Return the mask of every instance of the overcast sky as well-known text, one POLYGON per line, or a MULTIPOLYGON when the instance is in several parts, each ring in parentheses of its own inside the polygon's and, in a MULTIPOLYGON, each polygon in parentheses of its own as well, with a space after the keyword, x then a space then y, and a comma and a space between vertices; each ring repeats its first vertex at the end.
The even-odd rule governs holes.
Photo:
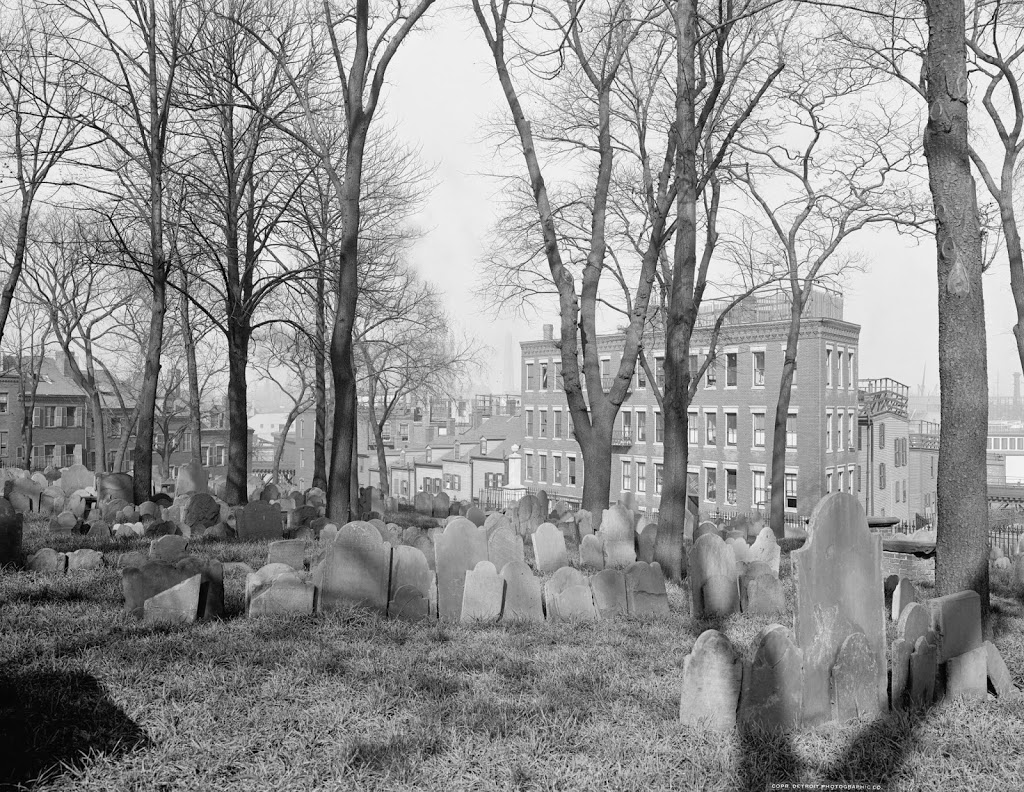
MULTIPOLYGON (((431 29, 408 40, 389 71, 389 86, 386 102, 388 118, 407 142, 421 146, 423 159, 436 165, 435 187, 416 221, 425 232, 409 253, 422 275, 445 291, 452 316, 467 331, 493 348, 480 384, 494 392, 502 391, 508 334, 514 339, 515 386, 518 390, 519 341, 540 338, 542 323, 557 323, 556 305, 549 315, 525 321, 511 316, 494 316, 473 296, 480 262, 494 216, 495 182, 483 175, 493 168, 493 144, 481 140, 481 124, 506 107, 478 30, 468 16, 435 16, 431 29)), ((923 376, 927 391, 938 386, 935 251, 931 241, 917 243, 891 232, 862 231, 853 243, 870 259, 869 271, 853 276, 845 286, 845 319, 860 325, 860 377, 892 377, 905 383, 916 393, 923 376)), ((1020 369, 1011 329, 1015 321, 1005 259, 995 263, 985 279, 990 394, 1012 394, 1012 373, 1020 369)))

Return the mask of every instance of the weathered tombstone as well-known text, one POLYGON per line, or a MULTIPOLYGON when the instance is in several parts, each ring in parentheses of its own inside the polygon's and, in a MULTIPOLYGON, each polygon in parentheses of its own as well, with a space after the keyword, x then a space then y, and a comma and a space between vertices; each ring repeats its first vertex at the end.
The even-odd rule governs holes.
POLYGON ((316 507, 303 505, 290 510, 287 517, 287 525, 290 532, 294 533, 307 528, 312 530, 312 522, 320 517, 320 509, 316 507))
POLYGON ((885 677, 885 668, 878 666, 879 660, 863 632, 858 632, 848 636, 841 646, 832 669, 832 699, 833 719, 842 722, 856 718, 873 719, 887 710, 887 698, 880 702, 877 692, 878 676, 885 677))
POLYGON ((20 557, 21 553, 23 534, 23 515, 17 512, 7 499, 0 498, 0 566, 11 564, 15 563, 20 557))
POLYGON ((779 576, 781 550, 770 527, 765 527, 758 534, 753 544, 749 548, 746 561, 751 562, 760 561, 767 564, 772 570, 776 578, 779 576))
POLYGON ((580 620, 593 621, 599 618, 593 600, 592 592, 587 577, 578 570, 568 567, 561 567, 544 586, 544 595, 547 619, 552 622, 580 620))
POLYGON ((100 511, 103 519, 110 522, 128 522, 122 518, 123 512, 132 505, 126 500, 118 498, 114 498, 100 504, 100 511))
POLYGON ((541 593, 540 582, 526 563, 521 560, 516 560, 503 565, 500 575, 505 581, 505 597, 501 621, 544 621, 544 616, 541 593))
POLYGON ((716 523, 709 521, 702 521, 694 531, 693 538, 695 544, 702 536, 710 534, 718 535, 721 539, 722 533, 716 523))
POLYGON ((432 507, 432 513, 435 518, 443 518, 449 515, 451 503, 449 495, 443 491, 433 496, 432 507))
POLYGON ((108 473, 97 476, 97 490, 101 500, 122 500, 134 504, 134 479, 129 473, 108 473))
POLYGON ((276 501, 280 499, 281 495, 279 487, 273 483, 267 483, 264 487, 260 494, 260 500, 265 501, 276 501))
POLYGON ((542 523, 531 537, 533 545, 536 568, 543 573, 550 573, 568 564, 568 559, 564 535, 557 527, 550 523, 542 523))
POLYGON ((68 562, 67 555, 50 548, 42 548, 34 554, 28 556, 26 560, 26 569, 31 572, 62 575, 66 572, 68 562))
POLYGON ((910 604, 918 601, 918 597, 916 589, 911 581, 905 578, 901 578, 893 592, 892 598, 891 617, 892 621, 898 621, 903 610, 910 604))
POLYGON ((188 506, 183 519, 184 524, 195 530, 199 528, 207 528, 217 523, 220 519, 220 505, 213 496, 207 493, 197 493, 189 499, 188 506))
POLYGON ((181 536, 171 535, 166 535, 153 540, 150 545, 149 556, 153 560, 169 562, 175 562, 187 556, 188 555, 187 548, 188 540, 181 536))
POLYGON ((589 534, 582 537, 580 545, 580 560, 582 566, 597 570, 604 570, 604 551, 602 539, 598 535, 589 534))
POLYGON ((289 498, 295 503, 296 507, 306 506, 306 502, 305 495, 299 490, 292 490, 289 494, 289 498))
POLYGON ((248 616, 253 617, 267 615, 308 615, 314 613, 316 598, 316 590, 313 583, 281 576, 274 579, 265 587, 252 593, 248 608, 248 616))
POLYGON ((655 545, 657 536, 657 523, 652 522, 644 525, 637 531, 636 552, 637 560, 650 563, 654 560, 655 545))
POLYGON ((688 726, 700 728, 707 727, 721 731, 730 730, 735 724, 741 689, 742 663, 728 639, 721 633, 715 630, 707 630, 698 637, 690 654, 684 659, 680 708, 680 721, 688 726))
POLYGON ((278 507, 286 516, 296 508, 296 504, 288 497, 283 497, 277 501, 278 507))
POLYGON ((802 695, 802 653, 791 630, 779 624, 772 624, 763 629, 754 640, 754 653, 752 661, 744 665, 738 716, 738 722, 741 729, 753 726, 770 729, 789 730, 799 727, 802 695))
POLYGON ((111 526, 104 521, 99 519, 90 522, 88 531, 86 535, 88 539, 101 540, 109 540, 111 537, 111 526))
POLYGON ((625 541, 633 545, 635 534, 634 524, 632 513, 621 504, 618 503, 603 511, 600 526, 600 532, 606 543, 610 541, 625 541))
POLYGON ((538 519, 542 522, 547 521, 550 513, 550 507, 548 493, 542 489, 537 492, 535 499, 535 506, 533 514, 533 519, 538 519))
POLYGON ((967 590, 928 600, 926 604, 931 616, 931 627, 938 635, 938 657, 937 662, 941 665, 951 658, 965 653, 982 646, 981 614, 980 597, 977 592, 967 590))
POLYGON ((960 697, 970 701, 984 701, 987 696, 987 660, 988 652, 983 644, 960 655, 950 658, 947 663, 946 678, 946 696, 950 698, 960 697))
POLYGON ((39 494, 39 513, 46 515, 59 512, 63 509, 65 501, 65 495, 61 488, 53 486, 48 486, 39 494))
POLYGON ((664 576, 658 562, 648 563, 640 561, 630 566, 625 573, 627 612, 630 616, 663 615, 670 613, 664 576))
POLYGON ((256 571, 247 574, 245 581, 244 598, 245 607, 248 613, 253 596, 269 587, 275 581, 279 579, 298 582, 302 582, 303 578, 295 569, 287 564, 275 562, 266 564, 256 571))
POLYGON ((934 701, 938 666, 938 651, 936 646, 923 636, 918 638, 910 659, 910 702, 913 707, 922 707, 930 705, 934 701))
POLYGON ((726 616, 739 610, 739 593, 734 554, 717 533, 706 533, 696 540, 689 558, 689 582, 691 597, 691 616, 696 619, 712 616, 726 616))
POLYGON ((741 608, 742 612, 750 614, 774 614, 783 613, 787 610, 782 582, 772 574, 763 574, 747 580, 742 589, 742 595, 741 608))
POLYGON ((305 557, 306 545, 305 541, 297 539, 271 541, 268 546, 267 563, 284 563, 296 570, 303 571, 305 567, 305 557))
POLYGON ((627 601, 626 579, 622 571, 615 569, 606 569, 591 576, 589 581, 592 589, 595 606, 601 618, 606 619, 627 615, 628 610, 627 601))
POLYGON ((737 575, 741 575, 746 565, 750 559, 750 548, 747 544, 745 538, 740 536, 736 536, 726 539, 726 543, 733 552, 737 571, 737 575))
POLYGON ((581 509, 576 512, 575 517, 578 534, 582 540, 583 537, 594 534, 592 515, 588 510, 581 509))
POLYGON ((487 519, 487 516, 483 510, 474 505, 467 510, 466 517, 472 522, 479 527, 484 526, 487 519))
POLYGON ((438 590, 438 613, 441 620, 455 622, 460 621, 466 573, 474 569, 479 562, 487 560, 487 547, 486 532, 465 518, 458 518, 447 526, 437 540, 435 546, 435 562, 438 590))
POLYGON ((73 532, 78 522, 78 518, 70 511, 63 511, 50 521, 49 530, 53 532, 68 533, 73 532))
POLYGON ((401 586, 395 591, 389 606, 389 616, 409 622, 417 622, 426 620, 430 617, 429 604, 429 591, 426 595, 418 589, 412 586, 401 586))
POLYGON ((103 557, 101 552, 93 549, 81 548, 67 554, 67 571, 86 570, 98 569, 102 565, 103 557))
POLYGON ((366 523, 355 522, 342 526, 335 540, 328 545, 326 555, 319 569, 320 607, 324 612, 349 607, 364 607, 386 614, 388 601, 388 585, 390 572, 391 548, 384 543, 378 531, 366 523))
POLYGON ((209 473, 203 466, 190 462, 180 466, 175 482, 175 495, 190 493, 207 493, 209 489, 209 473))
POLYGON ((998 698, 1015 700, 1020 698, 1020 692, 1015 686, 1009 671, 997 647, 991 641, 985 641, 983 645, 986 652, 986 672, 988 680, 998 698))
POLYGON ((502 526, 497 528, 489 534, 487 541, 488 547, 488 559, 495 565, 496 569, 503 569, 505 565, 514 561, 524 561, 524 546, 523 537, 517 534, 509 527, 502 526))
MULTIPOLYGON (((390 583, 390 599, 394 599, 399 589, 405 587, 415 588, 424 598, 428 597, 431 574, 427 559, 422 551, 412 546, 399 545, 392 548, 390 583)), ((391 609, 389 604, 389 615, 393 615, 391 609)))
POLYGON ((476 622, 496 622, 501 616, 504 597, 505 581, 497 572, 493 564, 488 561, 480 561, 474 569, 466 572, 462 606, 460 619, 463 623, 476 622))
POLYGON ((402 543, 409 546, 413 546, 421 533, 419 526, 410 526, 403 529, 401 536, 402 543))
POLYGON ((202 578, 201 574, 196 574, 179 583, 155 594, 144 601, 143 608, 144 621, 151 622, 193 623, 199 615, 199 607, 202 578))
POLYGON ((85 488, 94 486, 96 482, 95 474, 90 471, 83 464, 74 464, 62 470, 60 481, 60 485, 67 496, 85 488))
POLYGON ((811 727, 832 718, 830 686, 832 669, 842 644, 851 633, 863 632, 873 658, 870 668, 875 675, 873 690, 877 711, 886 711, 888 702, 885 659, 884 594, 881 576, 881 536, 870 533, 863 508, 852 494, 834 493, 822 499, 812 513, 806 545, 792 553, 796 586, 795 634, 804 656, 804 688, 802 722, 811 727))
POLYGON ((530 529, 530 525, 535 513, 539 511, 537 500, 532 494, 528 493, 520 498, 517 507, 517 512, 520 525, 520 533, 524 534, 528 533, 530 529))
POLYGON ((282 515, 278 507, 266 500, 255 500, 236 510, 236 530, 240 539, 247 541, 266 539, 276 540, 282 538, 283 532, 283 526, 282 515))
POLYGON ((416 512, 423 516, 432 516, 433 510, 433 495, 422 490, 416 493, 414 500, 414 507, 416 512))
POLYGON ((484 529, 490 533, 500 527, 506 527, 514 531, 514 527, 512 521, 508 516, 501 512, 492 512, 487 515, 483 524, 484 529))
POLYGON ((151 560, 139 567, 126 567, 122 573, 122 586, 125 598, 125 611, 130 615, 142 617, 146 600, 196 575, 201 575, 198 612, 202 619, 218 618, 223 615, 224 601, 223 566, 218 560, 208 560, 195 556, 188 556, 174 563, 151 560))
POLYGON ((423 533, 417 537, 412 546, 420 550, 426 558, 428 566, 432 571, 436 571, 436 553, 435 544, 432 538, 427 533, 423 533))

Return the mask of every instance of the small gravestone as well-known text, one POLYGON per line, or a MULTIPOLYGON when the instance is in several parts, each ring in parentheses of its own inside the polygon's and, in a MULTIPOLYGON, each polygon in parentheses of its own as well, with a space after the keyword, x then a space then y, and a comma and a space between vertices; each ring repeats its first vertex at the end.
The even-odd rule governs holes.
POLYGON ((515 529, 511 520, 508 516, 500 512, 493 512, 488 514, 482 526, 490 533, 499 528, 504 527, 515 532, 515 529))
POLYGON ((26 559, 26 569, 31 572, 62 575, 66 572, 68 563, 67 555, 50 548, 43 548, 31 555, 26 559))
MULTIPOLYGON (((132 535, 138 536, 142 535, 154 538, 171 535, 181 535, 181 528, 174 522, 167 520, 155 521, 144 527, 139 522, 139 530, 135 531, 135 525, 129 524, 122 524, 122 528, 127 526, 132 535)), ((117 535, 117 530, 115 527, 115 535, 117 535)))
POLYGON ((254 596, 268 587, 275 581, 279 579, 302 582, 303 578, 293 567, 282 563, 268 563, 255 572, 248 574, 245 579, 244 600, 246 611, 248 612, 251 601, 254 596))
POLYGON ((96 482, 95 474, 90 471, 83 464, 74 464, 62 470, 61 477, 59 483, 65 494, 69 495, 85 488, 94 486, 96 482))
POLYGON ((938 672, 938 651, 936 645, 923 636, 918 638, 910 659, 910 678, 909 682, 911 707, 923 707, 928 706, 934 701, 937 676, 938 672))
POLYGON ((483 510, 476 506, 472 506, 467 510, 466 517, 472 522, 479 527, 485 524, 487 517, 483 510))
POLYGON ((428 566, 431 571, 436 571, 436 552, 434 542, 430 536, 426 534, 421 534, 415 541, 412 546, 420 550, 426 558, 428 566))
POLYGON ((316 590, 312 583, 280 576, 274 579, 263 589, 253 593, 248 608, 249 617, 268 615, 309 615, 314 612, 316 590))
POLYGON ((149 555, 151 559, 160 561, 173 562, 177 561, 187 556, 187 549, 188 540, 181 536, 167 535, 158 538, 152 541, 150 545, 149 555))
POLYGON ((851 633, 864 633, 873 658, 869 668, 874 675, 875 710, 885 711, 888 703, 886 665, 884 594, 881 572, 881 537, 869 530, 863 507, 852 494, 834 493, 822 499, 812 513, 806 545, 791 554, 796 581, 795 634, 804 656, 804 688, 802 722, 811 727, 833 718, 830 688, 833 665, 843 643, 851 633))
MULTIPOLYGON (((392 548, 390 583, 390 599, 394 599, 399 588, 412 587, 424 597, 428 597, 431 574, 427 559, 422 551, 415 547, 403 545, 392 548)), ((389 615, 391 610, 389 605, 389 615)))
POLYGON ((443 492, 433 495, 432 506, 432 513, 435 518, 443 518, 449 515, 451 503, 449 495, 443 492))
POLYGON ((750 558, 750 548, 747 544, 745 538, 738 536, 726 538, 726 543, 733 552, 738 576, 742 573, 750 558))
POLYGON ((610 508, 603 511, 600 527, 600 532, 605 541, 624 541, 632 545, 635 537, 634 524, 631 512, 620 504, 613 504, 610 508))
POLYGON ((268 550, 267 563, 284 563, 296 570, 303 571, 305 567, 305 560, 306 544, 304 540, 295 539, 273 541, 269 543, 268 550))
POLYGON ((896 708, 904 708, 907 702, 911 672, 911 656, 919 639, 924 637, 929 643, 936 645, 938 638, 931 628, 931 621, 929 612, 924 606, 916 602, 911 602, 903 609, 896 626, 896 637, 890 649, 891 663, 890 697, 892 706, 896 708))
POLYGON ((209 475, 207 470, 201 466, 190 462, 179 466, 174 488, 175 495, 191 493, 207 493, 209 489, 209 475))
POLYGON ((103 519, 109 522, 122 522, 126 521, 119 518, 122 512, 131 505, 126 499, 115 498, 100 504, 100 512, 103 519))
POLYGON ((601 618, 606 619, 627 615, 628 609, 627 602, 626 579, 622 571, 615 569, 607 569, 590 576, 590 582, 595 606, 601 618))
POLYGON ((702 521, 695 530, 693 536, 694 543, 696 543, 702 536, 710 534, 718 535, 722 539, 722 533, 716 523, 709 521, 702 521))
POLYGON ((986 651, 986 670, 988 681, 999 698, 1003 699, 1016 700, 1020 698, 1020 692, 1015 686, 1009 671, 997 647, 991 641, 985 641, 983 645, 986 651))
POLYGON ((602 539, 599 536, 590 534, 583 536, 580 545, 580 557, 581 565, 588 568, 598 570, 604 569, 604 551, 602 539))
POLYGON ((438 613, 441 621, 460 622, 466 573, 473 570, 479 562, 487 560, 487 547, 486 532, 465 518, 458 518, 446 527, 435 543, 435 562, 438 590, 438 613))
POLYGON ((49 528, 51 532, 65 533, 69 533, 73 532, 78 522, 78 518, 70 511, 64 511, 51 520, 49 528))
POLYGON ((269 502, 270 501, 278 501, 281 497, 281 493, 279 488, 275 483, 270 483, 265 485, 260 494, 260 500, 269 502))
POLYGON ((708 727, 720 731, 726 731, 734 727, 741 689, 742 663, 728 639, 721 633, 715 630, 707 630, 698 637, 691 652, 684 660, 682 676, 682 691, 680 703, 680 721, 686 725, 698 728, 708 727))
POLYGON ((910 662, 914 644, 902 638, 895 638, 890 647, 890 704, 893 709, 905 709, 910 673, 910 662))
POLYGON ((911 581, 905 578, 901 578, 893 592, 892 597, 891 617, 892 621, 898 621, 903 610, 911 603, 917 602, 918 598, 916 589, 911 581))
POLYGON ((507 563, 501 570, 501 576, 505 581, 505 600, 502 615, 502 621, 543 621, 544 617, 541 593, 540 582, 534 575, 529 566, 521 559, 507 563))
POLYGON ((122 500, 134 504, 134 479, 129 473, 109 473, 98 476, 97 487, 98 495, 101 500, 122 500))
POLYGON ((366 523, 355 522, 344 525, 340 530, 336 539, 327 546, 327 552, 320 568, 320 607, 324 612, 350 607, 364 607, 386 614, 388 601, 388 586, 390 571, 391 548, 384 543, 378 531, 366 523))
POLYGON ((594 534, 592 515, 588 510, 581 509, 575 513, 575 517, 578 534, 581 538, 594 534))
POLYGON ((19 560, 21 554, 23 534, 23 515, 17 513, 8 500, 0 498, 0 566, 12 564, 19 560))
POLYGON ((296 504, 290 498, 284 497, 277 501, 278 507, 286 517, 288 520, 288 515, 296 508, 296 504))
POLYGON ((877 677, 885 675, 885 669, 877 667, 878 659, 864 634, 858 632, 848 636, 841 646, 831 673, 833 719, 842 722, 857 718, 874 719, 887 710, 887 702, 881 702, 877 694, 877 677))
POLYGON ((39 512, 44 515, 59 512, 63 509, 65 501, 65 494, 61 488, 52 486, 48 486, 39 494, 39 512))
POLYGON ((92 520, 89 525, 89 529, 87 533, 87 538, 97 540, 109 540, 111 537, 111 526, 102 520, 92 520))
POLYGON ((520 533, 524 534, 530 532, 530 525, 535 513, 539 511, 537 499, 531 494, 527 493, 521 497, 517 505, 516 509, 520 526, 520 533))
POLYGON ((746 561, 751 562, 760 561, 768 565, 772 570, 776 578, 779 576, 781 550, 772 529, 766 526, 758 534, 753 544, 749 548, 746 561))
POLYGON ((401 586, 395 592, 389 606, 389 616, 408 622, 417 622, 427 620, 430 616, 430 607, 429 596, 413 586, 401 586))
POLYGON ((625 569, 637 561, 634 542, 619 540, 610 540, 604 536, 602 546, 604 557, 604 568, 625 569))
POLYGON ((534 511, 534 518, 539 518, 542 522, 547 520, 550 513, 550 503, 548 493, 542 489, 537 492, 535 497, 536 503, 534 511))
POLYGON ((779 624, 772 624, 763 629, 755 639, 753 659, 744 666, 738 718, 741 729, 753 726, 775 730, 790 730, 799 727, 802 693, 802 653, 791 630, 779 624))
POLYGON ((183 518, 184 524, 193 528, 207 528, 220 521, 220 507, 216 499, 208 493, 197 493, 189 499, 188 506, 183 518))
POLYGON ((568 621, 593 621, 599 618, 593 600, 592 592, 587 577, 578 570, 568 567, 561 567, 544 586, 544 596, 547 618, 551 622, 568 621))
POLYGON ((950 658, 947 663, 946 678, 946 695, 951 698, 961 697, 969 701, 984 701, 987 696, 987 668, 988 652, 983 644, 960 655, 950 658))
POLYGON ((220 618, 224 611, 223 565, 217 560, 208 560, 195 556, 188 556, 175 562, 149 560, 140 567, 126 567, 122 573, 122 586, 125 598, 125 610, 129 615, 140 617, 144 616, 144 605, 146 600, 196 575, 201 575, 198 612, 202 619, 220 618))
POLYGON ((928 600, 926 604, 931 616, 931 627, 938 635, 938 662, 941 666, 951 658, 965 653, 982 646, 981 612, 980 597, 977 592, 968 590, 928 600))
POLYGON ((726 616, 739 610, 739 599, 738 580, 733 552, 716 533, 709 533, 701 536, 696 540, 689 558, 689 583, 692 603, 691 616, 698 619, 710 616, 726 616))
POLYGON ((884 581, 884 594, 886 598, 890 598, 899 583, 900 577, 894 574, 886 577, 884 581))
POLYGON ((236 529, 239 539, 246 541, 253 541, 263 539, 277 540, 282 538, 283 528, 282 514, 276 505, 262 499, 257 501, 251 501, 236 511, 236 529))
POLYGON ((504 595, 505 581, 497 572, 493 564, 488 561, 480 561, 474 569, 466 572, 460 620, 464 623, 475 622, 496 622, 501 617, 504 595))
POLYGON ((500 526, 492 531, 487 538, 488 552, 488 558, 500 571, 505 565, 514 561, 523 561, 525 557, 523 537, 517 534, 509 527, 500 526))
POLYGON ((743 591, 741 609, 743 613, 752 614, 777 614, 786 612, 785 596, 781 581, 772 574, 762 574, 746 581, 743 591))
POLYGON ((196 574, 179 583, 152 596, 144 601, 143 609, 144 621, 149 622, 193 623, 199 615, 199 605, 202 575, 196 574))
POLYGON ((82 548, 67 554, 67 571, 86 570, 98 569, 102 564, 103 557, 101 552, 91 549, 82 548))
POLYGON ((433 508, 433 498, 431 494, 424 491, 420 491, 415 494, 414 503, 415 512, 423 516, 432 516, 433 508))
POLYGON ((643 562, 650 563, 654 561, 655 546, 657 535, 657 523, 648 523, 641 527, 637 533, 636 552, 637 560, 643 562))
POLYGON ((329 523, 323 527, 318 536, 318 540, 323 544, 328 544, 334 541, 337 537, 339 530, 339 526, 329 523))
POLYGON ((542 523, 531 537, 533 545, 536 568, 543 573, 550 573, 566 565, 568 560, 564 535, 557 527, 550 523, 542 523))
POLYGON ((664 615, 670 613, 664 576, 658 562, 648 563, 640 561, 633 564, 625 571, 627 614, 631 616, 664 615))
POLYGON ((319 508, 315 507, 302 505, 288 512, 287 519, 287 525, 290 532, 295 533, 304 529, 308 529, 312 530, 312 523, 321 516, 319 508))

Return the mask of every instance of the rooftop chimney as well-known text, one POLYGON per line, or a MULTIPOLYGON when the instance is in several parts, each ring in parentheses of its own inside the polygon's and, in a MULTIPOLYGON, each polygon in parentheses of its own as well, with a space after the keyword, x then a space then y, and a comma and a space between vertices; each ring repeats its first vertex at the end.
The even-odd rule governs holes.
POLYGON ((543 340, 549 341, 553 340, 553 324, 543 324, 543 340))

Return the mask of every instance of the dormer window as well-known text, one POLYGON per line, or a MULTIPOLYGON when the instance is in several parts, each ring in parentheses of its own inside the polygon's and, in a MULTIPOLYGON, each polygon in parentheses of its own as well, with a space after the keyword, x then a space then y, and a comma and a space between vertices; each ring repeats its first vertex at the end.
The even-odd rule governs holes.
POLYGON ((480 443, 480 454, 485 456, 488 452, 487 445, 487 438, 481 438, 480 443))
POLYGON ((425 460, 428 464, 432 462, 432 449, 428 446, 425 453, 425 460))

